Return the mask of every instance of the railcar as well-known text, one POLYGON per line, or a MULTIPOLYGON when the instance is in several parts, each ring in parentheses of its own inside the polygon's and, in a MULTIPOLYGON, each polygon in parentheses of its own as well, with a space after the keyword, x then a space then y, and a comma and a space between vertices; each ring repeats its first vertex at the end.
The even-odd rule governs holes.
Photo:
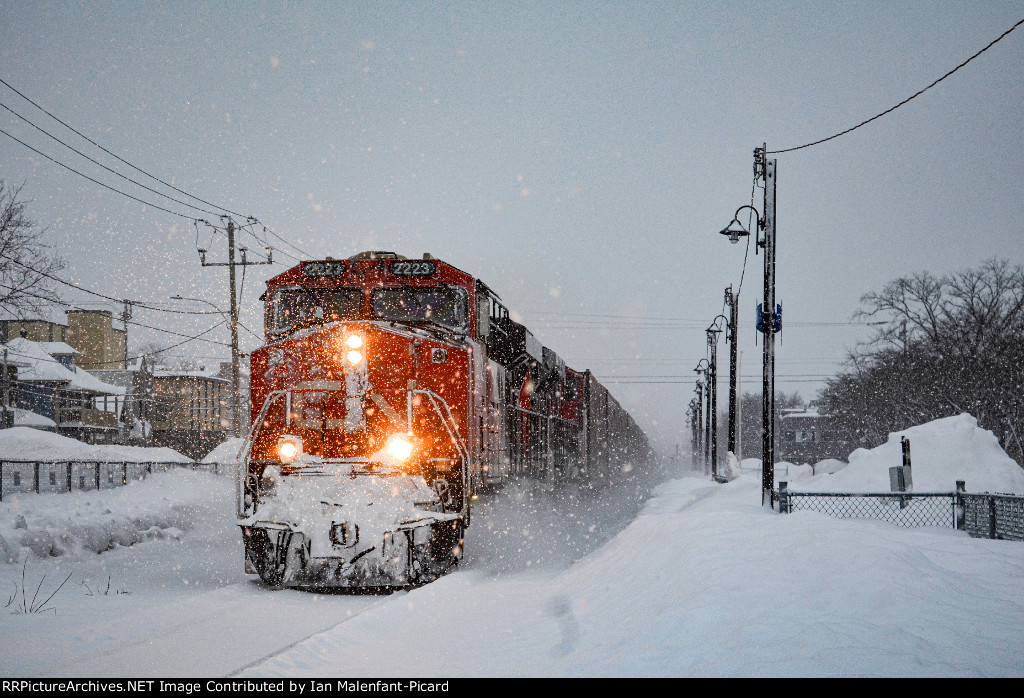
POLYGON ((459 563, 475 496, 482 490, 497 490, 513 476, 603 482, 615 476, 617 459, 645 460, 651 452, 645 435, 591 373, 575 371, 510 316, 498 297, 484 282, 430 255, 412 260, 390 252, 364 252, 347 259, 305 261, 269 280, 264 295, 266 344, 251 354, 251 426, 241 454, 236 508, 244 542, 246 570, 273 586, 330 587, 390 587, 418 585, 435 579, 459 563))

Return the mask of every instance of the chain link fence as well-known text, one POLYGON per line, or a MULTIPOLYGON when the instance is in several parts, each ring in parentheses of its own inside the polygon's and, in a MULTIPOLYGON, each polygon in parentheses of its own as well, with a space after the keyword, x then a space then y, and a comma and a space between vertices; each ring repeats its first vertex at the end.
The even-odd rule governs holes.
POLYGON ((812 510, 837 518, 865 518, 881 520, 904 527, 921 527, 925 526, 956 527, 956 493, 844 493, 798 492, 789 491, 785 483, 781 483, 778 495, 780 513, 787 513, 800 510, 812 510))
POLYGON ((939 526, 963 530, 973 537, 1024 541, 1024 496, 986 493, 980 494, 967 494, 964 481, 957 481, 955 491, 947 493, 914 493, 910 492, 868 493, 791 492, 786 482, 779 483, 779 489, 775 494, 781 514, 801 510, 811 510, 837 518, 867 518, 880 520, 906 527, 939 526))
POLYGON ((1015 495, 987 494, 964 494, 964 529, 973 537, 979 537, 1019 541, 1024 541, 1024 496, 1015 495))
POLYGON ((107 489, 122 486, 132 481, 141 480, 154 473, 180 468, 208 471, 215 474, 232 475, 236 469, 233 463, 99 461, 64 460, 60 461, 21 460, 0 460, 0 501, 14 493, 34 493, 38 494, 107 489))

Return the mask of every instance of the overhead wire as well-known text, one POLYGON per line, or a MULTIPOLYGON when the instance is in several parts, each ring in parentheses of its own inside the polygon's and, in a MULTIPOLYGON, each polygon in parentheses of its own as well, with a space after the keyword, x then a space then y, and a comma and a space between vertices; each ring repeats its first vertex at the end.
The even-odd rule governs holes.
POLYGON ((131 178, 105 165, 60 139, 1 102, 0 107, 6 110, 44 134, 75 153, 114 175, 134 184, 152 193, 201 212, 216 216, 221 214, 182 201, 172 196, 163 193, 131 178))
POLYGON ((860 128, 894 111, 922 94, 952 75, 988 50, 1024 23, 1024 17, 984 47, 936 80, 907 98, 893 106, 853 126, 831 136, 798 146, 769 151, 766 154, 780 154, 804 149, 833 140, 860 128))
POLYGON ((0 83, 18 95, 48 116, 104 152, 126 165, 155 181, 199 202, 238 217, 245 218, 244 214, 237 213, 225 207, 212 203, 181 189, 142 169, 104 147, 67 123, 37 103, 6 81, 0 78, 0 83))
MULTIPOLYGON (((129 324, 180 337, 189 337, 188 335, 161 328, 149 326, 130 319, 123 321, 129 324)), ((230 343, 221 342, 216 340, 202 339, 199 341, 230 347, 230 343)), ((53 302, 44 296, 25 292, 26 295, 51 303, 53 302)), ((75 310, 80 310, 89 311, 85 308, 79 308, 71 304, 66 304, 66 307, 75 310)), ((226 322, 222 321, 209 329, 223 325, 226 322)), ((0 282, 0 288, 12 288, 0 282)))
POLYGON ((146 302, 127 299, 120 299, 109 296, 100 292, 89 289, 65 280, 52 274, 34 268, 0 252, 0 257, 9 261, 30 271, 69 287, 100 298, 117 303, 127 302, 134 308, 139 308, 161 312, 194 315, 206 315, 217 314, 213 311, 184 311, 157 307, 146 302))
MULTIPOLYGON (((277 239, 308 258, 315 257, 277 233, 257 218, 245 215, 192 194, 141 168, 106 148, 51 112, 6 81, 0 78, 0 83, 55 121, 105 153, 134 170, 182 195, 205 205, 260 226, 277 239)), ((221 214, 195 205, 158 191, 107 166, 77 149, 4 104, 0 104, 2 107, 44 134, 107 171, 155 194, 192 209, 216 216, 221 214)), ((184 218, 192 217, 140 199, 91 177, 48 155, 0 128, 0 132, 48 160, 103 187, 127 197, 135 201, 184 218)), ((280 254, 300 262, 300 258, 279 249, 280 254)), ((261 240, 253 231, 245 231, 268 247, 266 239, 261 240)))
POLYGON ((41 156, 70 171, 96 184, 130 199, 143 204, 179 217, 192 220, 193 217, 180 213, 141 199, 102 182, 67 165, 28 144, 4 130, 0 128, 0 132, 41 156))

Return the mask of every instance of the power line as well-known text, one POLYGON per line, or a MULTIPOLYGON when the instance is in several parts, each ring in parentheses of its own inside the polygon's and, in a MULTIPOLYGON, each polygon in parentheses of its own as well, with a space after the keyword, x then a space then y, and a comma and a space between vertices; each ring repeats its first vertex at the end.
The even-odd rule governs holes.
POLYGON ((244 215, 207 201, 178 188, 138 167, 105 148, 59 118, 24 94, 0 77, 0 84, 2 84, 41 111, 62 125, 104 152, 133 169, 154 180, 188 197, 207 205, 245 219, 244 215))
POLYGON ((192 217, 143 200, 97 180, 69 166, 42 152, 0 128, 1 133, 16 141, 32 151, 62 167, 92 182, 112 191, 135 201, 143 204, 185 219, 192 220, 192 217))
POLYGON ((54 275, 38 270, 11 257, 0 253, 0 257, 28 270, 69 287, 100 298, 117 303, 128 303, 134 307, 168 313, 192 315, 205 315, 218 314, 213 311, 186 311, 156 307, 145 302, 126 299, 118 299, 64 280, 54 275))
MULTIPOLYGON (((189 198, 252 223, 259 223, 266 232, 308 258, 315 258, 312 254, 305 251, 278 234, 256 218, 242 214, 204 199, 177 187, 137 166, 96 142, 27 96, 5 80, 0 79, 0 83, 55 121, 107 154, 136 171, 165 186, 189 198)), ((30 120, 5 105, 1 105, 10 112, 46 135, 106 170, 158 195, 172 200, 184 206, 216 216, 221 214, 201 208, 160 192, 117 172, 78 150, 35 124, 30 120)), ((143 201, 95 180, 73 169, 5 132, 5 134, 42 156, 100 185, 129 197, 141 203, 184 217, 180 214, 143 201)), ((296 261, 302 260, 284 251, 278 251, 296 261)), ((266 246, 266 240, 262 240, 251 231, 247 232, 266 246)))
MULTIPOLYGON (((194 337, 164 329, 147 325, 131 320, 123 320, 128 324, 134 325, 148 329, 180 337, 184 337, 191 340, 199 337, 194 337)), ((201 339, 200 341, 223 346, 232 346, 228 343, 206 339, 201 339)), ((52 302, 46 297, 35 294, 24 292, 26 295, 40 299, 48 302, 52 302)), ((88 309, 78 307, 68 304, 66 307, 76 310, 88 311, 88 309)), ((12 289, 8 285, 0 283, 0 288, 12 289)), ((226 323, 223 321, 208 329, 211 329, 222 325, 226 323)), ((22 320, 11 320, 17 322, 22 320)))
POLYGON ((28 119, 1 102, 0 107, 8 111, 31 126, 75 153, 107 171, 152 193, 201 212, 216 216, 220 214, 193 205, 161 192, 137 181, 107 166, 75 148, 32 122, 28 119))
POLYGON ((899 108, 933 87, 965 66, 997 43, 1024 23, 1024 19, 1021 19, 986 46, 951 70, 922 89, 890 108, 845 130, 828 137, 811 142, 804 145, 766 152, 769 154, 778 154, 790 152, 806 148, 832 140, 851 132, 899 108))

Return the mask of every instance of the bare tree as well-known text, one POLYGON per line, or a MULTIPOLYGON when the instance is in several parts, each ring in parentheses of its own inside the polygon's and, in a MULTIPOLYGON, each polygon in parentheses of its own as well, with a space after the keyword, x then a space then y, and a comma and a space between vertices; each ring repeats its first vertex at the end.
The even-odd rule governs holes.
POLYGON ((827 410, 871 446, 882 442, 888 433, 942 417, 968 412, 977 418, 981 427, 994 431, 1009 454, 1024 464, 1024 446, 1020 438, 1024 424, 1024 267, 993 258, 976 268, 936 277, 925 271, 892 281, 880 291, 862 296, 863 307, 855 316, 882 323, 873 338, 850 353, 847 371, 829 382, 821 397, 827 410))
POLYGON ((65 268, 65 264, 43 240, 46 231, 27 215, 27 202, 21 196, 22 186, 12 187, 0 179, 0 308, 14 318, 25 318, 39 313, 48 307, 59 303, 60 299, 54 288, 53 276, 65 268))

